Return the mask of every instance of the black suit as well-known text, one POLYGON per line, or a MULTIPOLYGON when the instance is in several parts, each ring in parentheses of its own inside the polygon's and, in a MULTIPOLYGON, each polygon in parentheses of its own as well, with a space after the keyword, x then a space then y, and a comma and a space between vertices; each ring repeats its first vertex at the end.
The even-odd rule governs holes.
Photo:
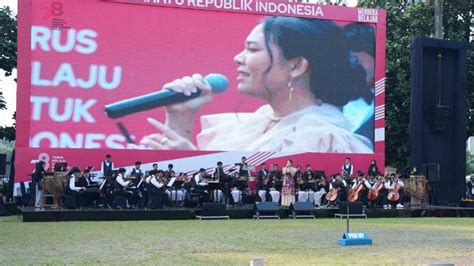
POLYGON ((303 175, 303 180, 305 181, 309 181, 307 180, 312 179, 316 176, 315 175, 313 171, 305 171, 303 175))
POLYGON ((265 178, 268 176, 269 172, 266 170, 262 169, 258 172, 257 177, 257 187, 260 184, 262 184, 265 178))

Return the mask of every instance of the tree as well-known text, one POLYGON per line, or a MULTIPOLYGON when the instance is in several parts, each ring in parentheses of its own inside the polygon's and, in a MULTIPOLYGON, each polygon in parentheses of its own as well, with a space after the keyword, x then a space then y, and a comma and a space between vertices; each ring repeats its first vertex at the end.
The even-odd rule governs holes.
MULTIPOLYGON (((5 72, 5 76, 10 76, 13 70, 17 65, 17 17, 12 15, 13 14, 9 7, 4 7, 0 8, 0 69, 3 69, 5 72)), ((0 92, 0 109, 6 109, 6 103, 2 94, 0 92)))
MULTIPOLYGON (((409 165, 409 121, 410 99, 410 45, 414 37, 434 37, 434 1, 429 1, 425 3, 416 3, 412 0, 363 0, 358 3, 360 7, 381 8, 387 9, 387 44, 385 105, 386 115, 386 163, 402 169, 409 165)), ((474 25, 471 19, 474 5, 468 1, 444 0, 444 25, 445 39, 471 41, 473 34, 472 29, 474 25)), ((474 108, 474 92, 468 90, 468 102, 469 110, 467 114, 468 124, 468 135, 474 135, 474 112, 469 111, 474 108)), ((467 87, 471 89, 474 82, 474 68, 472 64, 474 57, 474 52, 471 48, 468 53, 468 65, 467 87)))

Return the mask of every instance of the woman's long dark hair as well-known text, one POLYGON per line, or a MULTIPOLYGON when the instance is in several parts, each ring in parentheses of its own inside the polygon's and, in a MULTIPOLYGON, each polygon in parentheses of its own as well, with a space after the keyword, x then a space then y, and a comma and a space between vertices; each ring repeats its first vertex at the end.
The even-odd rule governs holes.
POLYGON ((268 70, 272 67, 274 57, 269 48, 269 43, 272 42, 280 48, 283 56, 286 60, 298 57, 303 57, 309 62, 310 78, 310 86, 313 94, 316 98, 328 103, 338 106, 342 106, 352 99, 359 97, 369 91, 365 81, 366 73, 362 67, 351 67, 349 61, 350 51, 348 45, 347 39, 342 29, 332 21, 291 17, 278 17, 274 16, 265 18, 262 22, 263 23, 266 47, 269 52, 270 58, 272 63, 268 70))

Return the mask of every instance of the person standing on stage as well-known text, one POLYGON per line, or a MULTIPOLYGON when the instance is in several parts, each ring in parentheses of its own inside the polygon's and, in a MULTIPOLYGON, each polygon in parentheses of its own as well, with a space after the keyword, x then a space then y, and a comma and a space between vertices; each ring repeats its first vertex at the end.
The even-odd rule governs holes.
POLYGON ((114 165, 112 161, 111 160, 111 155, 109 154, 107 154, 104 161, 101 164, 101 171, 104 177, 111 177, 113 173, 114 167, 114 165))
POLYGON ((268 175, 269 173, 267 168, 266 163, 262 163, 261 166, 261 168, 257 175, 257 187, 262 184, 264 180, 268 175))
POLYGON ((354 167, 352 164, 351 160, 348 156, 346 159, 345 157, 345 162, 342 166, 341 170, 341 174, 344 179, 351 177, 353 175, 354 167))
POLYGON ((378 167, 375 160, 372 160, 367 172, 367 176, 374 178, 378 175, 379 171, 378 167))
POLYGON ((293 162, 290 160, 288 160, 285 167, 283 167, 282 172, 283 176, 282 193, 282 198, 281 205, 284 206, 290 206, 295 200, 295 189, 294 178, 297 171, 297 169, 293 166, 293 162))
POLYGON ((35 166, 35 169, 32 174, 32 179, 35 190, 35 207, 38 208, 44 208, 44 191, 42 185, 42 181, 44 177, 45 171, 44 166, 45 168, 45 162, 43 161, 38 161, 35 166))
POLYGON ((172 164, 168 164, 168 169, 165 173, 165 176, 167 180, 170 180, 172 177, 176 177, 176 173, 173 168, 175 166, 172 164))
POLYGON ((236 164, 237 167, 238 165, 238 172, 240 177, 243 177, 248 178, 250 173, 249 170, 249 166, 247 162, 246 163, 246 158, 245 156, 241 158, 241 162, 236 164))
POLYGON ((141 164, 140 160, 135 162, 135 166, 132 170, 130 174, 131 177, 136 177, 133 180, 134 185, 137 186, 141 179, 143 175, 141 168, 140 170, 141 164))

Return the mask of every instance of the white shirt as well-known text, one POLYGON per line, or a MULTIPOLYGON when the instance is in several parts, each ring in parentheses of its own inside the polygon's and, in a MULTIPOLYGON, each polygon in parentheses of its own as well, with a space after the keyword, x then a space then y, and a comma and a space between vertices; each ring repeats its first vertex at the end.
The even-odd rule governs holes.
POLYGON ((212 150, 225 151, 229 150, 254 151, 314 152, 343 153, 373 153, 372 143, 367 138, 351 132, 353 125, 348 121, 337 107, 323 103, 319 106, 314 105, 288 115, 279 121, 267 131, 266 130, 272 121, 274 113, 270 105, 263 105, 253 113, 227 113, 201 116, 201 124, 202 130, 197 136, 197 145, 200 150, 212 150))
POLYGON ((164 183, 160 182, 154 177, 155 178, 151 178, 150 181, 150 183, 156 187, 156 188, 160 188, 164 186, 164 183))
MULTIPOLYGON (((392 182, 392 185, 390 185, 390 181, 386 181, 384 187, 385 185, 385 188, 389 190, 394 188, 394 186, 396 182, 392 182)), ((401 188, 405 187, 404 186, 404 182, 400 180, 398 180, 398 182, 401 188)))
POLYGON ((75 184, 75 177, 72 175, 69 182, 69 186, 70 190, 79 191, 83 190, 82 189, 82 187, 76 187, 75 184))
POLYGON ((195 181, 198 186, 204 186, 209 184, 205 181, 204 180, 198 172, 194 177, 195 181))
POLYGON ((116 180, 121 186, 126 187, 129 185, 130 181, 125 181, 123 175, 121 174, 119 174, 116 179, 116 180))
MULTIPOLYGON (((347 164, 351 166, 349 175, 353 175, 354 166, 351 164, 347 164)), ((344 167, 348 165, 344 164, 343 164, 341 168, 344 173, 344 169, 345 171, 344 167)))
POLYGON ((104 162, 108 167, 109 163, 111 166, 112 171, 114 168, 113 163, 112 161, 108 162, 106 160, 102 162, 101 165, 101 172, 104 173, 104 162))
MULTIPOLYGON (((368 181, 366 181, 368 180, 364 181, 364 185, 368 188, 366 189, 371 189, 372 187, 368 181)), ((361 181, 356 180, 352 186, 352 189, 354 189, 361 181)))

